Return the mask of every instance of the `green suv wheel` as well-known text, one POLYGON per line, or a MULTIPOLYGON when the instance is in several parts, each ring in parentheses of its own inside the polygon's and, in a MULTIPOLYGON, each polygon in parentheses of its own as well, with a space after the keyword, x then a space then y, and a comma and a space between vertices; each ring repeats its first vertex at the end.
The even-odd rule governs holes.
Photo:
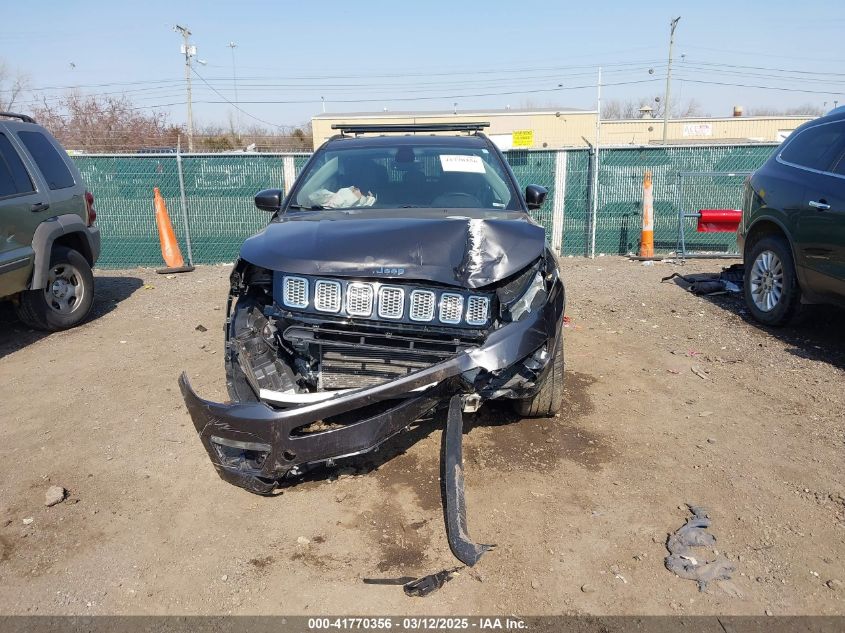
POLYGON ((94 279, 90 264, 78 251, 66 247, 56 246, 51 253, 50 268, 45 288, 22 292, 16 309, 18 317, 27 325, 35 329, 53 331, 65 329, 78 325, 87 317, 93 304, 94 279))

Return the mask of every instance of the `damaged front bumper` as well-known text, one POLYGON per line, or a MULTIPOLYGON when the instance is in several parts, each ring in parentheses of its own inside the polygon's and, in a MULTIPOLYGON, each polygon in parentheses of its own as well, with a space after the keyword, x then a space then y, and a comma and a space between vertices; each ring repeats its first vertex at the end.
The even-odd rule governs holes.
POLYGON ((324 462, 370 451, 440 404, 447 404, 453 395, 463 393, 488 397, 490 386, 503 371, 525 361, 537 363, 534 354, 541 349, 555 350, 565 306, 562 286, 558 281, 542 308, 518 321, 493 330, 482 345, 465 351, 453 357, 397 379, 371 387, 345 391, 321 401, 279 409, 260 402, 224 404, 204 400, 194 392, 185 373, 180 376, 179 384, 189 412, 202 442, 218 473, 224 480, 258 494, 270 494, 287 472, 306 464, 324 462), (361 420, 312 432, 303 432, 304 428, 326 418, 360 410, 361 420))

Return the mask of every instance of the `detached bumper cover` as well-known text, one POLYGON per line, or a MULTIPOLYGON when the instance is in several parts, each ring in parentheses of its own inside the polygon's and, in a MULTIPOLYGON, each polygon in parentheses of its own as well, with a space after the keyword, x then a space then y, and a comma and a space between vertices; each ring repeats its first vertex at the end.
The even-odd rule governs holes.
POLYGON ((564 307, 563 287, 558 283, 543 308, 521 320, 492 331, 483 345, 393 381, 341 394, 325 401, 278 410, 260 402, 224 404, 204 400, 194 392, 185 373, 180 376, 179 384, 189 412, 202 442, 220 476, 229 482, 260 494, 269 494, 276 486, 276 481, 294 466, 367 452, 410 425, 415 420, 456 393, 473 391, 474 379, 480 371, 495 372, 515 364, 546 344, 554 344, 559 336, 564 307), (395 401, 396 405, 369 415, 363 411, 361 421, 319 432, 297 433, 296 430, 328 417, 346 413, 385 401, 395 401))

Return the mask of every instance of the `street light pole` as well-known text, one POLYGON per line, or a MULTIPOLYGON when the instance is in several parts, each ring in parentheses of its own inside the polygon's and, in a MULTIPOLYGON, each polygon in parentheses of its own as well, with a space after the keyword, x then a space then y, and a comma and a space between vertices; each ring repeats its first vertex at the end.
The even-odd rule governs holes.
POLYGON ((664 99, 663 143, 665 146, 668 138, 668 126, 671 106, 670 99, 671 76, 673 47, 674 43, 674 36, 676 28, 681 16, 670 21, 670 37, 666 84, 664 99))
POLYGON ((183 39, 182 51, 185 56, 185 73, 187 97, 187 121, 188 151, 193 153, 193 119, 192 110, 191 59, 196 53, 196 48, 190 44, 191 31, 186 26, 175 25, 174 30, 182 35, 183 39))
POLYGON ((236 71, 235 58, 235 49, 237 46, 236 42, 231 41, 228 45, 231 51, 233 75, 233 81, 235 101, 236 133, 237 138, 240 139, 240 116, 238 92, 236 71))

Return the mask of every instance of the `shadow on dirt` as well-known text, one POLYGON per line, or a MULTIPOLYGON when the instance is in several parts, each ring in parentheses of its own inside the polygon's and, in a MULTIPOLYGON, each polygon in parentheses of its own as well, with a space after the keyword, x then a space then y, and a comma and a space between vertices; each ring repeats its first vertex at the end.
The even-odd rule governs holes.
MULTIPOLYGON (((119 303, 126 299, 143 286, 143 282, 140 278, 119 276, 97 275, 95 279, 95 294, 94 303, 90 314, 86 322, 79 326, 84 328, 86 324, 99 318, 115 309, 119 303)), ((0 301, 0 358, 17 351, 50 335, 52 333, 33 330, 29 328, 18 320, 10 301, 0 301)))
MULTIPOLYGON (((440 512, 445 526, 445 493, 442 469, 443 452, 442 435, 446 427, 447 409, 445 401, 443 406, 414 422, 408 430, 391 438, 373 452, 337 461, 335 467, 318 466, 283 482, 280 491, 317 484, 339 478, 371 476, 385 492, 360 509, 354 528, 368 531, 378 544, 379 558, 376 568, 379 572, 398 571, 422 573, 428 562, 432 529, 440 530, 432 518, 440 512), (419 512, 410 511, 398 500, 411 497, 419 512), (409 451, 418 442, 426 443, 421 450, 409 451), (393 535, 385 541, 384 534, 393 535)), ((465 471, 469 473, 470 489, 473 481, 501 478, 507 471, 538 472, 552 470, 561 460, 567 460, 589 470, 597 470, 612 457, 608 440, 578 425, 595 409, 589 391, 595 380, 592 376, 569 371, 565 375, 565 398, 560 417, 541 419, 521 419, 508 402, 487 403, 475 414, 465 414, 463 452, 465 471)), ((305 559, 304 563, 314 566, 320 563, 305 559)))
MULTIPOLYGON (((594 410, 588 389, 596 380, 591 376, 575 372, 566 372, 564 409, 558 418, 538 419, 521 419, 507 402, 486 403, 476 414, 466 414, 464 425, 464 459, 467 469, 492 470, 498 473, 509 471, 543 471, 553 468, 560 460, 568 460, 590 470, 597 470, 613 456, 608 440, 577 425, 580 419, 594 410), (467 434, 472 434, 472 442, 467 441, 467 434)), ((439 464, 421 464, 417 455, 406 453, 412 446, 436 433, 439 444, 446 424, 446 406, 431 412, 411 425, 410 429, 389 439, 376 450, 359 456, 338 460, 335 467, 315 466, 301 475, 284 481, 282 489, 344 476, 362 475, 380 470, 392 484, 404 484, 418 496, 421 507, 432 508, 440 505, 440 499, 430 481, 439 471, 439 464), (433 497, 423 496, 425 490, 431 490, 433 497)))
MULTIPOLYGON (((699 295, 715 305, 738 316, 750 325, 763 331, 788 345, 788 353, 805 359, 824 362, 840 369, 845 369, 845 309, 830 305, 802 305, 799 317, 791 324, 777 328, 762 325, 752 318, 747 310, 741 293, 699 295)), ((674 278, 675 284, 685 289, 685 285, 680 279, 674 278)), ((704 277, 708 274, 697 274, 688 277, 704 277)))

